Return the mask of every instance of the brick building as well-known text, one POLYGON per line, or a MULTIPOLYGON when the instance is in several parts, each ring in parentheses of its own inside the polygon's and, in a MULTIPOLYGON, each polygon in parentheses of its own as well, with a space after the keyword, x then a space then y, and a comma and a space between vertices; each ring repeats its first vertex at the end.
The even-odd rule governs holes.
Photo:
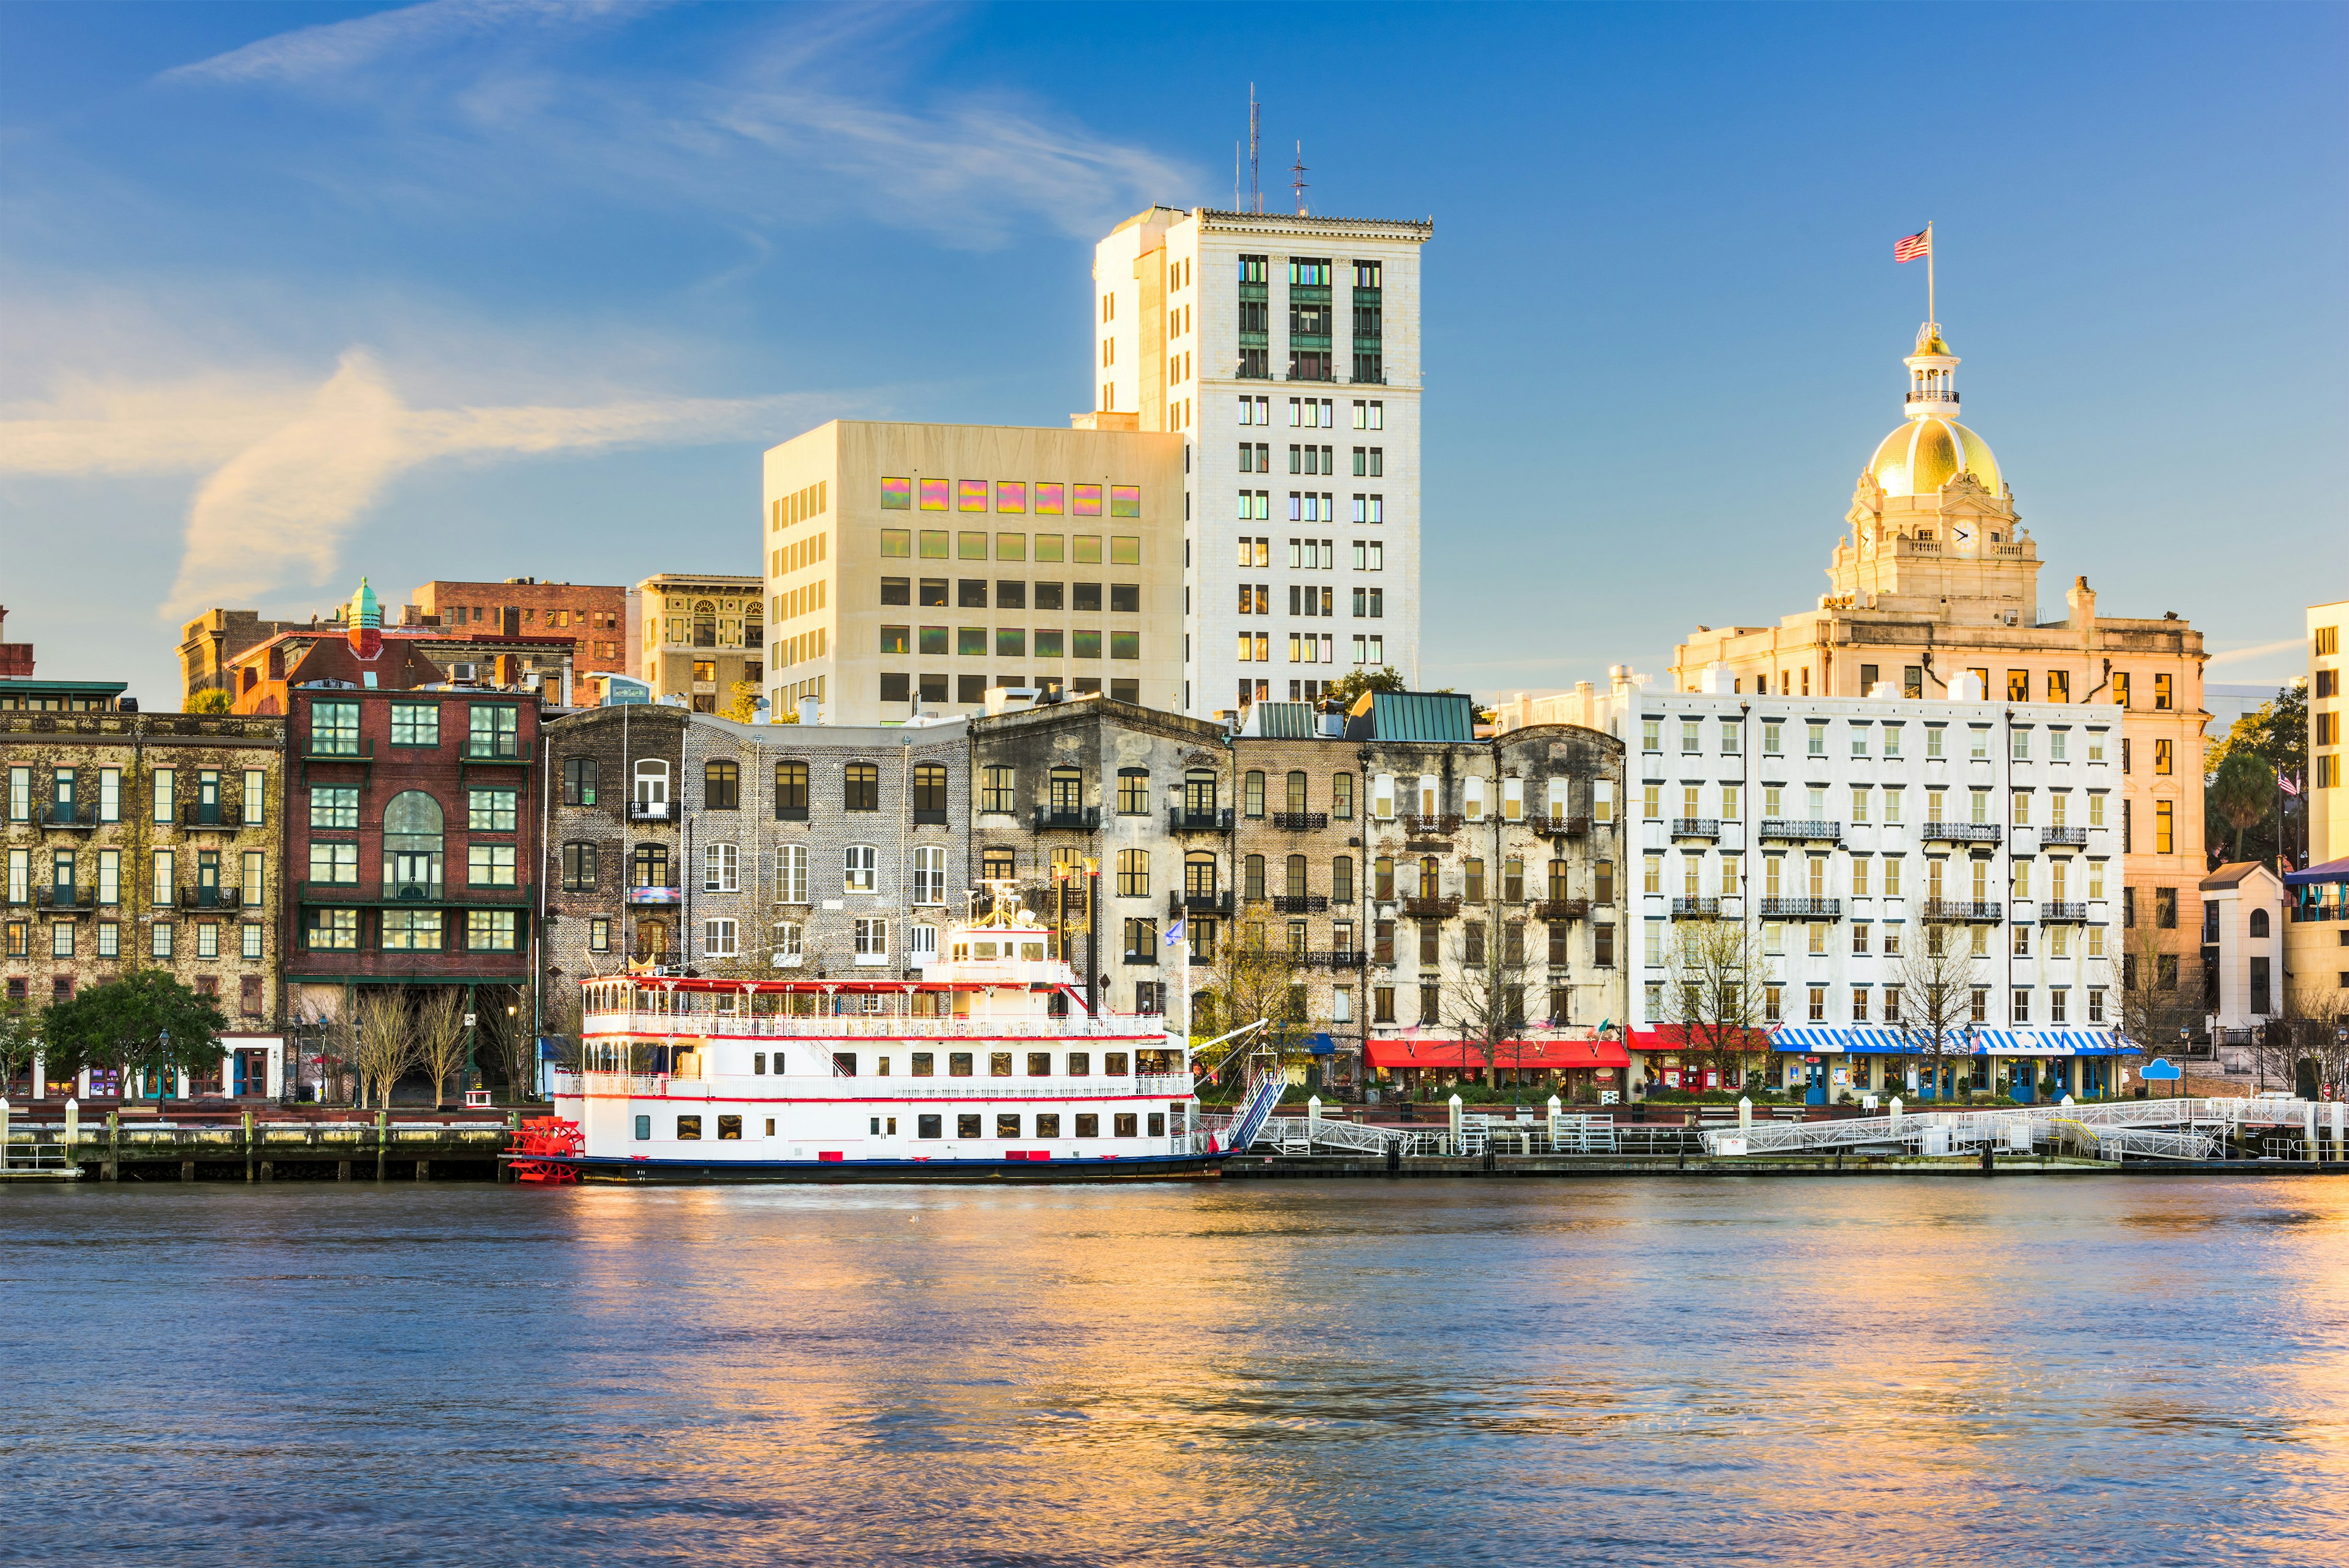
POLYGON ((630 614, 636 618, 634 660, 628 672, 650 686, 654 697, 678 696, 696 711, 718 713, 730 705, 738 682, 762 688, 766 672, 766 617, 761 599, 762 577, 723 575, 664 573, 644 579, 628 597, 630 614))
POLYGON ((233 668, 239 656, 281 634, 317 630, 316 616, 305 621, 262 619, 255 611, 216 607, 184 624, 179 655, 182 669, 184 703, 191 702, 202 691, 215 690, 234 693, 236 678, 233 668))
MULTIPOLYGON (((344 643, 361 635, 371 636, 394 654, 409 673, 398 678, 416 684, 445 680, 457 684, 528 694, 552 706, 569 706, 574 699, 574 649, 588 640, 566 631, 509 632, 441 628, 411 616, 414 624, 387 628, 366 577, 350 603, 314 624, 275 633, 230 657, 225 679, 237 712, 283 713, 288 711, 287 691, 309 649, 322 643, 344 643)), ((386 668, 375 671, 388 685, 394 677, 386 668)))
MULTIPOLYGON (((280 1088, 283 854, 286 806, 284 719, 177 714, 12 712, 0 716, 0 779, 6 788, 0 846, 5 867, 5 914, 0 914, 0 968, 6 1002, 45 1007, 137 968, 160 968, 216 1002, 232 1023, 221 1070, 178 1087, 182 1092, 273 1095, 280 1088)), ((109 1098, 123 1086, 84 1077, 75 1092, 109 1098)))
POLYGON ((377 635, 369 600, 352 616, 348 636, 308 644, 285 677, 293 786, 286 859, 294 868, 290 951, 285 963, 290 1008, 298 1021, 335 1015, 359 986, 464 987, 471 1002, 484 988, 515 988, 509 1003, 523 1006, 533 972, 542 787, 539 701, 530 691, 451 686, 414 648, 377 635))
POLYGON ((550 634, 574 639, 574 670, 579 676, 629 672, 626 618, 628 590, 623 586, 580 585, 515 576, 496 582, 432 580, 415 588, 409 608, 418 613, 412 618, 403 613, 401 624, 533 639, 550 634))

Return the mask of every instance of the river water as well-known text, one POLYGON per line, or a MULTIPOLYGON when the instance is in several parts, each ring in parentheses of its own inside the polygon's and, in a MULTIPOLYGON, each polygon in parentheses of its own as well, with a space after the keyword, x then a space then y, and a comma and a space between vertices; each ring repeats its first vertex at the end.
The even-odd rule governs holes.
POLYGON ((0 1559, 63 1563, 1888 1563, 2349 1562, 2349 1179, 1969 1179, 1301 1181, 1049 1189, 527 1189, 485 1186, 100 1186, 2 1192, 0 1559))

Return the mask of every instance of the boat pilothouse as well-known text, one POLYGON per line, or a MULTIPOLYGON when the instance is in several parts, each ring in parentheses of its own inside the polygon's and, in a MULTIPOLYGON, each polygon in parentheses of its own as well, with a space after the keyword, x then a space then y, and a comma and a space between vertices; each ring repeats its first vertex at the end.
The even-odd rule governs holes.
POLYGON ((1156 1016, 1087 1013, 1082 985, 1053 950, 1053 934, 1025 911, 1003 910, 950 928, 944 951, 917 981, 850 978, 774 981, 631 974, 584 981, 581 1069, 557 1075, 556 1116, 579 1124, 585 1146, 571 1160, 583 1179, 652 1180, 1071 1179, 1194 1175, 1210 1172, 1237 1140, 1243 1147, 1279 1095, 1277 1072, 1253 1077, 1240 1117, 1201 1118, 1187 1041, 1156 1016))

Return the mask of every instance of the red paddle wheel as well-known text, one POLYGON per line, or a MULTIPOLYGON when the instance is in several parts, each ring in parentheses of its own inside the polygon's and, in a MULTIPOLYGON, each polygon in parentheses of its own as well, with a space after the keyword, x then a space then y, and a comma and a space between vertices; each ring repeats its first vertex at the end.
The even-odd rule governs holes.
POLYGON ((517 1132, 508 1158, 517 1181, 553 1184, 575 1183, 578 1179, 577 1168, 568 1162, 584 1151, 584 1134, 578 1123, 552 1116, 525 1119, 517 1132))

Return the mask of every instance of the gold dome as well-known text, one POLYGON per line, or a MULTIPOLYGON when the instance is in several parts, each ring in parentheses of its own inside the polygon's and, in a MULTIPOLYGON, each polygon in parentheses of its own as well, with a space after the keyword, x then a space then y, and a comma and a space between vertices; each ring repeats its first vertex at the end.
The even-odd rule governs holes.
POLYGON ((1985 441, 1965 426, 1933 415, 1910 420, 1883 440, 1868 464, 1868 471, 1888 496, 1933 495, 1961 470, 1969 471, 1992 494, 2002 493, 2003 486, 1997 462, 1985 441))

